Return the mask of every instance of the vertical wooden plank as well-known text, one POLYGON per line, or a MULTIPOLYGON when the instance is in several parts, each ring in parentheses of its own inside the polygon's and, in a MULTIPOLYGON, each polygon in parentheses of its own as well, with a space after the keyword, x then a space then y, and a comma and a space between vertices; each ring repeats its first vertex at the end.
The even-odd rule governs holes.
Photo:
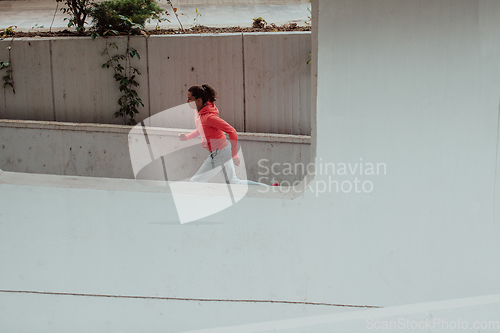
POLYGON ((266 132, 270 133, 274 133, 279 131, 279 124, 277 102, 277 90, 278 86, 277 77, 277 58, 281 52, 277 46, 277 40, 276 35, 273 34, 268 36, 270 40, 268 41, 269 47, 270 52, 268 56, 264 55, 263 56, 267 64, 268 79, 263 82, 268 84, 267 89, 263 84, 263 89, 269 92, 268 98, 263 105, 263 109, 267 110, 266 115, 264 119, 268 124, 266 132))
POLYGON ((271 71, 269 57, 273 57, 272 50, 272 42, 268 40, 272 37, 269 35, 265 35, 257 41, 260 56, 257 60, 257 67, 259 62, 262 64, 262 75, 257 83, 258 91, 262 96, 261 100, 256 111, 258 112, 258 126, 256 131, 260 131, 259 127, 261 128, 262 132, 269 133, 271 132, 269 117, 272 111, 271 112, 270 96, 272 92, 269 88, 271 76, 271 71))
POLYGON ((227 79, 225 82, 219 79, 220 87, 218 91, 219 97, 218 107, 220 112, 220 117, 236 128, 235 119, 234 96, 234 77, 230 71, 235 68, 233 45, 226 42, 228 41, 221 41, 218 50, 218 57, 225 60, 219 64, 218 60, 217 63, 220 67, 221 71, 214 72, 214 77, 218 78, 218 74, 227 75, 227 79))
MULTIPOLYGON (((241 59, 242 47, 240 34, 227 34, 225 35, 194 35, 172 36, 151 36, 150 44, 156 44, 157 54, 150 52, 150 58, 161 57, 162 61, 150 61, 156 63, 159 68, 150 68, 151 81, 162 87, 168 87, 155 99, 152 93, 152 114, 186 103, 188 89, 191 85, 208 83, 220 93, 220 98, 216 103, 221 113, 221 117, 227 120, 240 131, 243 125, 242 114, 236 117, 237 108, 232 106, 236 101, 241 101, 243 94, 242 83, 236 85, 235 82, 242 82, 242 61, 230 62, 236 52, 241 59)), ((191 113, 185 117, 181 115, 174 115, 169 124, 174 127, 185 126, 193 122, 191 113)))
POLYGON ((243 47, 241 34, 234 35, 234 40, 232 43, 233 47, 231 48, 232 52, 231 52, 233 60, 233 66, 234 70, 231 81, 229 81, 232 87, 232 97, 231 109, 234 116, 233 121, 235 128, 239 131, 244 131, 244 109, 243 74, 243 47))
POLYGON ((307 63, 307 57, 311 48, 310 44, 311 40, 309 33, 285 33, 267 34, 249 33, 244 35, 245 55, 245 66, 247 130, 255 132, 291 134, 310 134, 310 121, 309 117, 310 111, 310 67, 307 63))
MULTIPOLYGON (((174 76, 168 76, 171 84, 175 89, 176 95, 172 96, 169 106, 171 107, 180 103, 185 103, 187 100, 187 94, 189 87, 193 85, 195 81, 194 77, 194 73, 191 69, 194 64, 193 62, 196 56, 196 49, 190 45, 188 36, 184 37, 180 37, 176 38, 177 42, 176 56, 174 64, 175 66, 174 76), (189 78, 186 82, 185 78, 189 78), (184 86, 182 84, 184 80, 184 86)), ((191 38, 197 38, 195 35, 191 38)))
POLYGON ((249 118, 249 113, 248 111, 253 102, 253 96, 250 95, 248 87, 251 83, 248 76, 246 72, 250 66, 249 65, 251 58, 247 49, 249 47, 246 35, 243 32, 241 35, 242 45, 243 69, 244 91, 244 124, 245 126, 244 131, 247 132, 249 131, 249 124, 251 121, 249 118))
MULTIPOLYGON (((155 42, 156 40, 151 37, 148 41, 148 51, 149 77, 150 109, 151 115, 157 112, 159 105, 159 101, 162 97, 163 90, 166 87, 161 87, 158 83, 156 79, 157 75, 157 71, 160 71, 159 76, 163 75, 163 66, 160 66, 160 61, 167 61, 167 55, 161 53, 160 55, 159 44, 155 42)), ((145 123, 146 126, 151 126, 149 118, 145 123)))
POLYGON ((244 106, 245 96, 244 92, 243 61, 244 57, 243 52, 243 41, 242 34, 237 34, 237 43, 233 44, 238 46, 234 49, 235 59, 240 69, 234 76, 234 87, 238 87, 237 88, 238 93, 234 92, 234 97, 235 123, 238 124, 238 131, 245 131, 245 104, 244 106))
POLYGON ((197 73, 192 69, 198 67, 198 59, 202 49, 203 49, 203 45, 201 45, 201 36, 194 35, 190 47, 189 45, 189 50, 188 63, 184 64, 187 66, 186 69, 188 72, 189 81, 188 82, 187 87, 200 84, 198 80, 197 73))
MULTIPOLYGON (((289 95, 284 92, 290 91, 290 71, 285 70, 290 67, 290 61, 291 57, 287 57, 282 59, 281 66, 283 74, 282 76, 283 84, 283 93, 281 99, 282 101, 281 103, 282 107, 280 110, 281 125, 285 133, 291 133, 291 129, 289 125, 289 115, 287 111, 291 106, 290 100, 291 96, 287 96, 289 95)), ((286 55, 290 53, 290 39, 286 35, 283 41, 283 51, 286 55)))
POLYGON ((248 66, 245 71, 246 79, 246 86, 248 90, 247 97, 251 102, 248 105, 246 112, 247 112, 249 132, 257 132, 258 121, 257 117, 257 113, 260 108, 260 104, 262 97, 262 95, 257 86, 260 81, 262 76, 263 66, 257 66, 256 62, 259 57, 259 51, 258 40, 249 34, 245 38, 245 43, 249 46, 245 46, 246 57, 248 66))
POLYGON ((276 84, 275 88, 276 94, 276 115, 277 121, 274 127, 276 132, 283 133, 287 133, 288 131, 285 120, 285 96, 289 94, 287 94, 287 86, 285 81, 285 77, 288 72, 285 67, 285 63, 289 57, 288 52, 287 54, 285 46, 288 42, 288 36, 274 36, 275 40, 276 50, 277 56, 275 57, 276 79, 276 84), (278 56, 283 53, 286 56, 278 56))
MULTIPOLYGON (((231 71, 236 68, 235 55, 235 50, 232 44, 227 43, 227 41, 221 41, 222 43, 218 53, 220 57, 224 59, 224 63, 220 63, 221 69, 219 73, 224 75, 227 77, 226 81, 220 81, 219 95, 220 97, 218 105, 220 113, 220 117, 222 118, 235 128, 239 128, 235 122, 235 98, 234 94, 235 90, 235 78, 231 71)), ((243 70, 240 66, 239 70, 243 70)))
MULTIPOLYGON (((294 129, 293 128, 293 109, 295 96, 294 91, 295 82, 294 81, 295 71, 285 70, 285 77, 284 90, 291 93, 285 94, 284 98, 283 123, 285 129, 287 134, 292 134, 294 129)), ((285 53, 291 55, 291 56, 285 58, 284 63, 285 69, 294 68, 296 61, 294 56, 296 49, 294 49, 293 44, 296 38, 291 38, 287 37, 284 49, 285 53)))
MULTIPOLYGON (((7 47, 11 46, 11 63, 13 80, 16 93, 14 93, 10 86, 4 89, 2 80, 0 87, 0 118, 9 119, 32 120, 54 120, 53 109, 52 88, 50 62, 49 39, 27 40, 25 39, 15 40, 11 43, 11 39, 0 40, 0 62, 8 61, 8 51, 7 47)), ((5 69, 0 72, 2 78, 6 73, 5 69)))
MULTIPOLYGON (((301 76, 299 70, 291 71, 292 81, 293 83, 291 88, 291 92, 293 104, 289 111, 291 116, 292 121, 291 126, 291 134, 299 134, 300 132, 298 128, 300 119, 299 109, 300 97, 300 78, 301 76)), ((298 69, 300 65, 299 57, 300 58, 299 38, 293 38, 291 43, 293 50, 293 55, 291 64, 292 68, 298 69)))
POLYGON ((234 127, 236 128, 234 112, 234 78, 231 74, 231 69, 235 68, 233 53, 233 45, 221 40, 217 52, 217 64, 221 70, 214 72, 213 76, 216 81, 220 82, 220 86, 216 90, 218 91, 219 99, 217 105, 219 109, 221 118, 222 118, 234 127), (219 74, 226 76, 227 74, 227 79, 225 82, 219 79, 219 74), (219 62, 220 59, 224 60, 219 62))
POLYGON ((239 131, 243 131, 243 111, 242 107, 243 91, 243 64, 241 59, 242 55, 242 46, 240 34, 233 34, 223 39, 218 36, 211 36, 207 37, 211 44, 206 46, 207 50, 212 50, 212 60, 210 64, 210 69, 208 78, 209 82, 219 94, 219 98, 217 103, 220 113, 220 117, 224 119, 239 131))
MULTIPOLYGON (((125 54, 127 39, 123 37, 103 38, 98 38, 94 41, 89 38, 82 37, 77 39, 70 39, 60 38, 52 40, 52 47, 55 107, 56 119, 60 121, 98 123, 124 124, 124 118, 114 118, 114 113, 119 110, 118 99, 121 95, 118 84, 113 77, 114 73, 112 69, 102 68, 102 64, 108 60, 106 55, 102 54, 107 42, 117 44, 118 50, 109 48, 110 55, 125 54)), ((135 58, 131 61, 132 66, 137 68, 143 74, 136 78, 140 85, 136 89, 145 106, 139 106, 140 114, 135 116, 138 121, 148 116, 147 67, 145 41, 143 37, 132 37, 129 44, 137 50, 143 59, 139 60, 135 58)))
POLYGON ((300 78, 300 92, 301 96, 300 101, 300 108, 299 133, 297 134, 306 135, 310 135, 311 133, 311 70, 311 66, 307 64, 308 55, 311 51, 311 42, 310 35, 300 35, 300 54, 299 61, 301 77, 300 78))
POLYGON ((226 107, 222 108, 220 106, 221 101, 223 106, 227 103, 227 99, 223 90, 220 90, 224 87, 214 87, 212 82, 220 82, 219 78, 222 73, 216 69, 220 68, 219 59, 223 54, 223 50, 221 46, 222 41, 214 36, 210 36, 208 40, 209 40, 210 51, 209 58, 210 73, 210 77, 205 77, 205 82, 211 84, 217 92, 218 96, 216 103, 216 106, 219 108, 220 116, 231 124, 232 124, 232 119, 228 119, 228 117, 232 113, 226 107), (221 116, 224 115, 224 117, 221 116))
POLYGON ((254 125, 253 111, 255 107, 255 96, 253 87, 254 85, 254 79, 255 75, 249 75, 250 68, 253 68, 254 57, 252 54, 252 39, 248 35, 243 33, 242 36, 244 55, 244 61, 243 65, 244 67, 245 95, 245 132, 252 132, 254 125))

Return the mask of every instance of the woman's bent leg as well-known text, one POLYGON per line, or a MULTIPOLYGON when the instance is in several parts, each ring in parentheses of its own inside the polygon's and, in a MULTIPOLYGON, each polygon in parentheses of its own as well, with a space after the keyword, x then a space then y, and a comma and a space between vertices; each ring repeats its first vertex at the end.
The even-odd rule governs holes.
MULTIPOLYGON (((226 182, 228 182, 231 184, 252 185, 258 185, 269 186, 267 185, 262 183, 256 182, 249 180, 243 180, 239 179, 236 175, 235 168, 231 155, 231 152, 229 148, 229 153, 225 152, 224 151, 225 155, 229 154, 229 156, 224 156, 227 160, 224 164, 225 169, 225 173, 227 176, 226 182)), ((224 148, 225 149, 228 147, 224 148)))
POLYGON ((235 169, 231 154, 231 147, 229 143, 226 147, 218 151, 218 152, 213 158, 209 155, 197 172, 191 179, 191 182, 208 182, 212 178, 219 172, 221 171, 221 167, 224 168, 223 171, 227 183, 233 184, 250 185, 256 185, 269 186, 269 185, 249 180, 243 180, 239 179, 236 175, 235 169))
POLYGON ((192 182, 207 182, 217 174, 220 170, 221 169, 215 168, 214 169, 214 165, 212 157, 209 155, 207 159, 204 161, 202 165, 196 173, 190 180, 192 182))

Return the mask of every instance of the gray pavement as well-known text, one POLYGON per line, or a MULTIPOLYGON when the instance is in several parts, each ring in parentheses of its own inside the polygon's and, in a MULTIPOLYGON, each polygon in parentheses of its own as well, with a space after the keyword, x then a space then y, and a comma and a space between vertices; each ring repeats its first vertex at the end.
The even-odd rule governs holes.
MULTIPOLYGON (((247 27, 252 25, 254 17, 262 17, 269 23, 280 25, 293 22, 303 26, 308 19, 310 4, 309 0, 172 0, 173 4, 177 9, 182 24, 186 29, 197 24, 214 27, 225 27, 234 26, 247 27), (201 14, 197 17, 196 10, 201 14)), ((67 29, 67 21, 63 20, 68 17, 59 10, 64 5, 53 0, 20 1, 20 0, 8 1, 0 0, 0 30, 10 26, 15 26, 17 31, 48 31, 51 27, 52 31, 67 29)), ((170 22, 160 22, 152 21, 146 24, 146 29, 153 29, 158 26, 162 28, 180 28, 171 8, 165 0, 160 0, 160 6, 169 12, 168 18, 170 22)))

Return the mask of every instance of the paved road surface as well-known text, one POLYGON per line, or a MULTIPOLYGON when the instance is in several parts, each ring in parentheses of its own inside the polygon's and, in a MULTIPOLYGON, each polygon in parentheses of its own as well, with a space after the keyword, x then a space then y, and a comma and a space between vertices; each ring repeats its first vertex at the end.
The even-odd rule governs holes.
MULTIPOLYGON (((184 27, 188 27, 198 24, 216 27, 239 26, 244 27, 252 25, 253 18, 262 17, 269 23, 274 23, 278 25, 291 22, 295 22, 301 25, 305 25, 305 21, 308 20, 310 2, 306 0, 172 0, 174 6, 178 8, 178 13, 185 14, 179 16, 184 27), (201 15, 195 22, 196 8, 201 15)), ((52 31, 67 29, 67 21, 63 21, 66 16, 59 10, 55 11, 58 4, 61 9, 62 3, 57 4, 55 0, 17 1, 6 1, 0 0, 0 29, 10 26, 17 26, 16 31, 46 31, 52 26, 52 31)), ((164 22, 160 24, 160 28, 179 28, 178 23, 173 15, 167 16, 172 23, 164 22)), ((171 13, 171 9, 165 0, 161 0, 160 5, 171 13)), ((158 23, 153 21, 146 24, 146 29, 153 29, 158 23)))

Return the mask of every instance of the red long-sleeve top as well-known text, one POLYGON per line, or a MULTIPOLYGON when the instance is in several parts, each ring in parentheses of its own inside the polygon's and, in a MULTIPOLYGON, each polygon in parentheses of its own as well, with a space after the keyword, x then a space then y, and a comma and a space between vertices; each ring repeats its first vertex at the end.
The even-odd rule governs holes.
POLYGON ((229 134, 229 140, 231 143, 231 151, 233 159, 238 157, 238 139, 236 131, 232 126, 219 117, 219 112, 216 106, 212 102, 207 102, 203 108, 198 113, 195 117, 196 130, 186 135, 186 139, 189 140, 201 135, 202 139, 202 147, 210 151, 211 152, 220 149, 219 150, 226 147, 228 143, 224 133, 229 134))

